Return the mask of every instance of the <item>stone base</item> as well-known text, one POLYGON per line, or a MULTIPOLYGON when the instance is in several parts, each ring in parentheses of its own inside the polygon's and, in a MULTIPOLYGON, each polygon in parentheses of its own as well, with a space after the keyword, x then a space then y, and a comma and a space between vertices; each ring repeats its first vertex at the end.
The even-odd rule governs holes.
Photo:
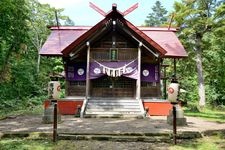
MULTIPOLYGON (((42 118, 42 122, 46 124, 48 124, 53 123, 54 119, 54 108, 51 104, 51 106, 44 110, 44 114, 42 118)), ((57 114, 57 122, 60 122, 61 120, 61 116, 58 112, 57 114)))
MULTIPOLYGON (((42 123, 49 124, 54 122, 54 120, 53 115, 44 115, 42 118, 42 123)), ((58 115, 57 117, 57 121, 58 123, 61 122, 61 115, 58 115)))
MULTIPOLYGON (((176 109, 176 119, 177 121, 176 122, 177 126, 182 126, 187 125, 186 118, 184 117, 184 113, 181 107, 179 106, 181 105, 175 105, 176 109)), ((171 109, 168 116, 167 117, 167 123, 171 125, 173 125, 173 110, 171 109)))
MULTIPOLYGON (((176 122, 177 126, 183 126, 187 125, 186 118, 176 118, 176 122)), ((173 125, 173 117, 171 116, 167 116, 167 123, 171 125, 173 125)))

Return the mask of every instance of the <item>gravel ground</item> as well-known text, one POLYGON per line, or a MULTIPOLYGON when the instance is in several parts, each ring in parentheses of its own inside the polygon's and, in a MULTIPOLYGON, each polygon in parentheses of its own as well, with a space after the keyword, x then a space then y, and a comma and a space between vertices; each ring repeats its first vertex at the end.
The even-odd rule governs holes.
MULTIPOLYGON (((74 116, 62 116, 62 122, 58 124, 58 133, 63 132, 80 134, 84 133, 93 134, 112 134, 135 133, 172 133, 172 126, 166 123, 166 117, 156 117, 152 116, 149 118, 144 119, 124 118, 74 118, 74 116)), ((77 150, 81 149, 84 150, 142 150, 167 150, 173 144, 169 143, 164 143, 156 142, 158 143, 138 142, 125 142, 103 141, 97 141, 93 140, 87 141, 76 141, 72 140, 70 141, 60 140, 55 147, 55 150, 77 150)), ((12 116, 0 121, 0 138, 3 133, 13 132, 19 133, 28 132, 52 132, 53 124, 42 124, 42 115, 24 115, 20 116, 12 116)), ((201 119, 193 117, 186 117, 188 126, 178 127, 178 132, 187 131, 199 132, 203 132, 213 130, 225 130, 225 123, 219 123, 208 121, 201 119)))
POLYGON ((170 145, 166 143, 154 143, 136 142, 120 142, 102 141, 59 141, 55 149, 53 150, 60 150, 64 149, 69 150, 79 150, 77 149, 86 150, 167 150, 170 145))
MULTIPOLYGON (((100 134, 111 133, 158 133, 171 133, 172 129, 172 126, 166 123, 166 117, 157 117, 152 116, 149 118, 144 119, 124 118, 74 118, 74 116, 62 116, 62 122, 58 126, 58 132, 79 133, 96 133, 100 134)), ((42 115, 24 115, 18 116, 10 117, 0 121, 0 132, 4 133, 7 132, 52 132, 52 124, 42 124, 42 115)), ((225 130, 225 123, 219 123, 208 121, 201 119, 193 117, 186 117, 188 126, 177 127, 178 132, 181 131, 190 131, 201 132, 209 130, 225 130)))

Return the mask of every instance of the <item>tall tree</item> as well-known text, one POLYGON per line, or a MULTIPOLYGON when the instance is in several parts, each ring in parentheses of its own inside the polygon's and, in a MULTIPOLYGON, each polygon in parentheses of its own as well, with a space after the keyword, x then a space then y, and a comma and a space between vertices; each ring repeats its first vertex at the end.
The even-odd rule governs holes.
POLYGON ((225 54, 225 41, 224 43, 225 35, 225 3, 221 3, 219 2, 215 5, 217 6, 214 13, 213 14, 213 24, 210 34, 209 32, 205 38, 205 43, 207 51, 204 52, 205 62, 207 66, 205 69, 206 73, 206 81, 211 92, 211 94, 207 94, 210 96, 211 102, 213 104, 217 106, 218 105, 223 105, 225 102, 225 70, 222 68, 225 68, 225 58, 224 60, 225 54))
POLYGON ((145 26, 160 26, 166 23, 167 21, 167 16, 168 12, 162 5, 160 1, 156 1, 155 5, 152 7, 152 11, 154 11, 148 15, 146 20, 145 21, 145 26))
POLYGON ((38 53, 47 37, 50 33, 50 30, 46 27, 49 26, 57 26, 55 12, 57 12, 59 20, 60 21, 65 21, 70 20, 72 23, 72 21, 68 16, 64 16, 60 14, 65 10, 63 9, 57 9, 53 7, 49 7, 51 6, 48 4, 41 4, 36 0, 29 0, 30 7, 32 10, 30 14, 29 13, 31 22, 30 20, 29 24, 30 31, 29 33, 30 41, 32 44, 32 45, 36 50, 37 60, 38 58, 37 65, 37 74, 39 71, 40 57, 38 53))
POLYGON ((47 95, 46 90, 47 83, 49 79, 48 73, 55 71, 61 71, 60 65, 62 62, 58 59, 54 59, 44 58, 41 64, 39 76, 37 76, 36 67, 38 56, 38 51, 41 47, 43 43, 46 39, 50 32, 46 25, 56 25, 55 14, 55 10, 57 10, 59 14, 59 17, 62 21, 69 17, 60 14, 64 9, 57 9, 53 8, 48 5, 44 5, 40 4, 37 0, 20 0, 16 1, 12 0, 1 0, 0 3, 0 86, 0 97, 1 101, 0 106, 0 113, 5 110, 8 111, 27 108, 32 107, 37 104, 41 104, 43 100, 47 95))
POLYGON ((74 26, 75 24, 73 20, 72 21, 69 17, 65 20, 64 25, 67 26, 74 26))
POLYGON ((216 5, 216 1, 214 0, 183 0, 180 2, 175 2, 174 9, 175 7, 175 18, 174 18, 177 24, 177 25, 181 27, 180 37, 184 39, 186 48, 188 49, 192 49, 194 51, 189 51, 189 55, 190 54, 194 53, 195 57, 196 65, 197 69, 198 83, 199 107, 204 107, 206 103, 205 89, 205 85, 203 73, 203 54, 205 47, 204 43, 204 39, 206 36, 211 30, 213 22, 212 20, 213 16, 213 13, 216 5))
POLYGON ((27 5, 26 0, 16 0, 18 1, 10 0, 1 0, 0 3, 0 82, 2 82, 8 79, 8 73, 10 72, 11 68, 10 58, 12 57, 13 53, 19 53, 23 50, 26 49, 26 40, 28 36, 27 32, 25 31, 28 31, 28 27, 27 22, 29 20, 28 13, 29 15, 29 10, 27 5))

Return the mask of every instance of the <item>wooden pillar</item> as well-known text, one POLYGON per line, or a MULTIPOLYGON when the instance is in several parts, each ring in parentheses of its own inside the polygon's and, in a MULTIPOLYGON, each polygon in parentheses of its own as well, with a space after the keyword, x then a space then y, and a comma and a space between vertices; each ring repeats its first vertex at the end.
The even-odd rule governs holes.
POLYGON ((163 98, 166 99, 167 97, 167 78, 168 80, 166 72, 166 68, 170 66, 166 64, 163 64, 161 65, 163 69, 163 79, 162 77, 163 81, 163 98))
POLYGON ((63 62, 65 74, 65 95, 66 97, 69 96, 70 92, 69 94, 69 84, 67 78, 67 71, 68 73, 67 67, 68 63, 67 65, 67 59, 63 58, 63 62))
POLYGON ((57 124, 58 120, 56 119, 58 119, 57 112, 57 106, 58 108, 57 103, 58 102, 54 103, 53 119, 53 142, 56 142, 57 140, 57 124))
POLYGON ((86 75, 86 99, 89 99, 87 98, 91 95, 89 95, 90 89, 90 80, 89 76, 90 64, 90 43, 88 42, 86 43, 87 47, 87 60, 86 75))
POLYGON ((140 41, 138 49, 138 77, 136 85, 137 86, 136 91, 136 99, 140 99, 141 97, 141 48, 142 44, 140 41))
POLYGON ((176 59, 174 57, 174 77, 176 80, 176 59))

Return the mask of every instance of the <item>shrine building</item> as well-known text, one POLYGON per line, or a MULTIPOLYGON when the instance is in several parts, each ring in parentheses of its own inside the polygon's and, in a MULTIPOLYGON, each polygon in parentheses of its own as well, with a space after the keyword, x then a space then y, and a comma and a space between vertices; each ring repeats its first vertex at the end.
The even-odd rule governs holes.
MULTIPOLYGON (((81 117, 94 117, 98 116, 109 117, 144 117, 147 113, 151 115, 168 115, 171 105, 166 98, 166 78, 162 76, 165 66, 162 61, 166 58, 170 58, 174 60, 187 57, 187 53, 176 35, 177 28, 167 27, 145 27, 135 26, 123 17, 130 11, 121 12, 117 10, 117 6, 113 3, 112 10, 107 13, 101 12, 105 18, 93 26, 56 26, 50 27, 51 33, 40 51, 40 56, 57 57, 62 57, 65 71, 65 98, 59 99, 58 104, 59 110, 61 114, 76 114, 79 108, 81 117)), ((50 101, 46 100, 45 107, 48 107, 50 101)))

